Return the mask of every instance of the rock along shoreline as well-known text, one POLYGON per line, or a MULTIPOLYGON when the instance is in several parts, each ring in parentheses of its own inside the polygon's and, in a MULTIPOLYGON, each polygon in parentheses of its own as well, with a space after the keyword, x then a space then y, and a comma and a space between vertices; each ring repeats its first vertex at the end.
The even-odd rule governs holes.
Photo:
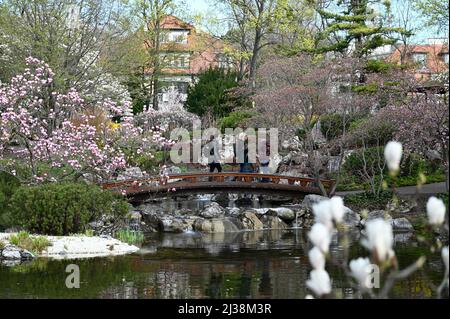
POLYGON ((41 253, 34 255, 32 253, 20 248, 9 243, 9 237, 15 233, 0 233, 0 241, 5 242, 5 247, 0 250, 0 259, 9 260, 27 260, 39 257, 54 259, 74 259, 116 256, 131 254, 138 251, 138 247, 125 243, 108 236, 93 237, 83 236, 41 236, 48 239, 51 245, 44 249, 41 253))

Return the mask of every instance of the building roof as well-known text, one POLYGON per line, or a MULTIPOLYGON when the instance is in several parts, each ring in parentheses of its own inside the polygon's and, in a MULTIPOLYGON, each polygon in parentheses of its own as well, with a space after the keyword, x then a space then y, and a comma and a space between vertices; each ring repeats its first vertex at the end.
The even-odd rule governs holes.
POLYGON ((427 58, 426 60, 425 67, 417 70, 415 70, 419 73, 426 73, 433 74, 440 73, 448 69, 448 64, 443 61, 443 55, 449 53, 448 44, 438 43, 434 44, 400 46, 398 47, 387 57, 388 61, 399 64, 401 57, 402 53, 406 53, 407 62, 412 62, 412 54, 427 54, 427 58))
POLYGON ((177 17, 170 15, 168 15, 163 18, 163 20, 160 26, 164 29, 175 30, 193 30, 194 26, 188 23, 183 21, 177 17))

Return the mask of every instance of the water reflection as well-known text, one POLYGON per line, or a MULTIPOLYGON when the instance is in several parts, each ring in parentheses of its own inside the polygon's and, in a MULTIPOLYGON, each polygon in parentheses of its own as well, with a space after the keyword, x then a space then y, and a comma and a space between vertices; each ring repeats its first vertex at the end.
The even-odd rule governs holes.
MULTIPOLYGON (((308 248, 307 243, 306 231, 269 231, 222 234, 156 234, 148 238, 140 252, 131 256, 75 261, 81 268, 81 289, 68 290, 65 286, 65 266, 73 261, 53 261, 40 259, 32 263, 13 267, 0 266, 0 297, 17 298, 185 298, 304 298, 309 292, 305 285, 310 269, 306 254, 308 248)), ((393 292, 393 297, 409 298, 432 298, 432 284, 438 283, 442 275, 443 267, 438 254, 430 256, 425 270, 396 286, 393 292)), ((405 267, 426 250, 418 245, 400 242, 396 242, 396 249, 401 267, 405 267)), ((340 269, 328 268, 333 281, 334 292, 341 298, 361 298, 346 283, 340 269)), ((363 256, 366 252, 357 245, 352 245, 351 256, 363 256)), ((334 238, 331 253, 337 257, 342 249, 334 238)), ((350 237, 353 243, 359 240, 356 233, 350 237)))

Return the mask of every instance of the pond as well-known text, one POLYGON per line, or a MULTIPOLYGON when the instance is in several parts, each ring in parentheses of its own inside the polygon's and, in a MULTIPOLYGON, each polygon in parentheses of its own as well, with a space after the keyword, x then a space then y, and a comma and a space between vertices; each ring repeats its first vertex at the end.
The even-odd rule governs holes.
MULTIPOLYGON (((284 298, 289 299, 304 298, 309 292, 305 284, 311 269, 307 256, 307 230, 246 232, 208 235, 196 233, 182 234, 155 234, 148 237, 138 253, 122 257, 59 261, 43 259, 13 267, 0 266, 0 298, 180 298, 284 298), (81 289, 67 289, 65 283, 67 274, 65 270, 68 264, 76 264, 80 267, 81 289)), ((443 266, 439 254, 429 254, 425 268, 394 287, 391 298, 434 298, 431 286, 439 284, 443 274, 443 266)), ((407 234, 396 234, 395 248, 400 266, 405 267, 411 263, 421 254, 426 254, 427 250, 415 241, 407 234)), ((348 285, 341 271, 333 267, 327 267, 333 282, 333 288, 337 298, 360 298, 348 285)), ((358 243, 360 234, 356 233, 352 237, 351 255, 354 257, 368 254, 358 243)), ((342 249, 335 238, 330 253, 338 259, 342 249)))

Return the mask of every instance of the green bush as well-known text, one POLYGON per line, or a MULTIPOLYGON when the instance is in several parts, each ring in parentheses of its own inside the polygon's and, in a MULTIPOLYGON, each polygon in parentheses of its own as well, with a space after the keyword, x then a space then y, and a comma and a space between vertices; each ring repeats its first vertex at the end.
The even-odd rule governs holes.
POLYGON ((362 210, 366 209, 370 211, 376 209, 384 209, 389 201, 393 198, 393 193, 389 191, 382 191, 378 197, 373 194, 369 192, 358 193, 345 196, 344 200, 345 204, 355 210, 362 210))
POLYGON ((0 250, 4 249, 6 247, 6 243, 4 241, 0 240, 0 250))
POLYGON ((82 184, 64 183, 66 184, 46 184, 32 187, 24 186, 18 188, 11 199, 11 218, 15 225, 23 227, 29 231, 35 233, 40 233, 54 235, 67 235, 71 233, 84 233, 88 223, 97 219, 103 214, 121 218, 126 215, 128 209, 128 205, 124 199, 120 198, 112 193, 102 190, 97 186, 82 184))
POLYGON ((221 129, 223 132, 226 128, 230 128, 235 129, 235 128, 240 127, 244 124, 245 120, 251 118, 253 115, 253 113, 246 111, 236 111, 232 112, 227 116, 223 118, 219 121, 221 129))
POLYGON ((199 79, 197 84, 189 89, 186 103, 186 107, 189 112, 202 116, 209 113, 216 118, 227 116, 232 111, 229 107, 225 107, 226 102, 225 99, 227 90, 238 86, 237 75, 235 72, 228 72, 222 69, 213 69, 211 68, 199 75, 199 79))
POLYGON ((19 180, 13 176, 4 172, 0 172, 0 229, 5 228, 12 226, 9 216, 9 208, 10 200, 15 191, 20 185, 19 180))

